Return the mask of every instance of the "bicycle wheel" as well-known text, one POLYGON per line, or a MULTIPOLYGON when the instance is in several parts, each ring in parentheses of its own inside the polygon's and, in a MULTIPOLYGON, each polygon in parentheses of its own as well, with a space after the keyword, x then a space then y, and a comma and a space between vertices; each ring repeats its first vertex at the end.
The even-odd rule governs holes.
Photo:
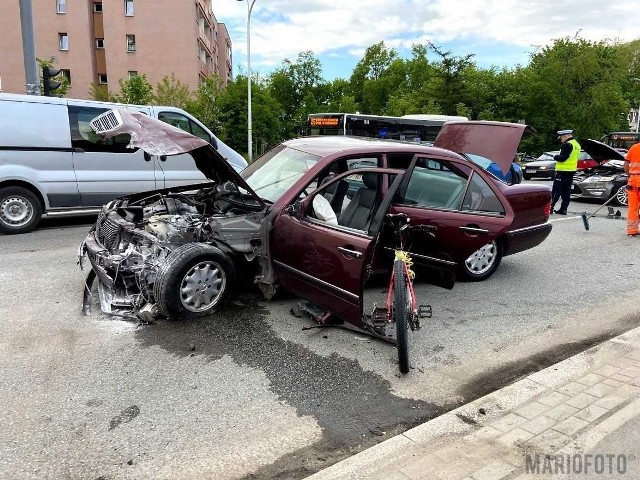
POLYGON ((408 330, 408 323, 410 312, 410 300, 407 285, 407 281, 404 268, 404 263, 400 260, 394 261, 394 282, 393 287, 394 291, 393 308, 393 319, 396 325, 396 332, 399 366, 401 373, 409 373, 408 330))

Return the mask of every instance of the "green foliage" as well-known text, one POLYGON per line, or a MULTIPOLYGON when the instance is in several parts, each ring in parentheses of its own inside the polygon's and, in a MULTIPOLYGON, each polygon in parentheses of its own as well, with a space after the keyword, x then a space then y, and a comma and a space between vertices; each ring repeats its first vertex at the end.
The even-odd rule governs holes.
POLYGON ((171 76, 165 76, 156 86, 153 98, 154 103, 158 105, 171 106, 183 109, 186 109, 192 99, 192 93, 189 88, 189 86, 176 79, 174 74, 172 72, 171 76))
POLYGON ((104 102, 112 101, 113 97, 109 91, 107 85, 104 85, 92 83, 90 86, 89 95, 91 99, 99 101, 106 101, 104 102))
POLYGON ((120 79, 119 82, 120 92, 113 96, 113 101, 121 103, 130 104, 145 105, 150 104, 154 97, 153 94, 153 88, 144 74, 142 75, 135 75, 126 80, 120 79))
POLYGON ((202 122, 226 143, 227 141, 222 130, 222 124, 220 121, 220 116, 219 97, 223 87, 220 78, 214 74, 209 76, 203 81, 201 81, 191 100, 187 102, 185 109, 192 114, 202 122))

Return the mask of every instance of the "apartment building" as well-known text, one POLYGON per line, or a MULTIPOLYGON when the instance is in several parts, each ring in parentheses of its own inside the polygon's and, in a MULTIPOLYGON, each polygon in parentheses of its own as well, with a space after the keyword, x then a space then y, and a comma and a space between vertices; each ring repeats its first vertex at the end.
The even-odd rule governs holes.
MULTIPOLYGON (((231 40, 225 25, 217 22, 212 9, 212 0, 32 0, 36 55, 40 60, 55 57, 55 65, 70 81, 71 87, 66 96, 72 98, 90 98, 90 84, 98 84, 116 93, 119 89, 119 80, 143 73, 154 87, 164 77, 173 73, 178 80, 195 90, 200 80, 213 73, 217 73, 225 84, 232 76, 231 40)), ((0 20, 0 30, 2 37, 0 44, 0 91, 12 93, 25 93, 25 83, 19 1, 5 2, 0 20)))

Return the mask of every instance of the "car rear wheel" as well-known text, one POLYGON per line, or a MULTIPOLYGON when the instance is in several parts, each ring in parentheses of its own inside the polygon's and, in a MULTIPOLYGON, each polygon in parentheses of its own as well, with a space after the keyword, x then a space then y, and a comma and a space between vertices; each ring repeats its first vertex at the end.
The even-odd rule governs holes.
POLYGON ((230 258, 219 249, 210 245, 197 243, 181 245, 169 255, 159 271, 154 286, 154 294, 157 304, 162 312, 172 319, 188 319, 212 313, 222 305, 228 296, 235 281, 235 268, 230 258))
POLYGON ((501 262, 502 254, 502 249, 499 242, 493 241, 482 247, 467 258, 461 266, 462 274, 467 280, 474 281, 481 281, 490 277, 496 270, 501 262))
POLYGON ((0 232, 9 234, 25 233, 34 230, 41 218, 42 214, 42 206, 37 196, 27 189, 21 187, 13 186, 0 189, 0 232))
POLYGON ((526 180, 530 180, 532 177, 532 175, 528 174, 523 174, 523 178, 526 180))
POLYGON ((615 201, 618 205, 623 206, 627 206, 628 204, 628 196, 626 188, 626 185, 621 185, 617 190, 615 194, 615 201))

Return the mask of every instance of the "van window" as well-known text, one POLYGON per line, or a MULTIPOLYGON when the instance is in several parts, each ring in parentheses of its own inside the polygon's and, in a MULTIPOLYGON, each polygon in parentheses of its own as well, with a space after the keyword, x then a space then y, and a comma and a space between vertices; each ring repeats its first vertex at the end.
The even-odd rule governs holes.
POLYGON ((72 148, 80 148, 88 152, 131 153, 138 149, 130 149, 126 147, 130 142, 130 134, 123 134, 110 138, 102 138, 95 133, 91 128, 89 122, 99 115, 109 110, 108 108, 101 108, 77 106, 69 106, 68 109, 72 148))
POLYGON ((160 112, 158 115, 158 119, 168 124, 178 128, 211 143, 212 140, 210 135, 202 128, 200 126, 184 115, 174 112, 160 112))

